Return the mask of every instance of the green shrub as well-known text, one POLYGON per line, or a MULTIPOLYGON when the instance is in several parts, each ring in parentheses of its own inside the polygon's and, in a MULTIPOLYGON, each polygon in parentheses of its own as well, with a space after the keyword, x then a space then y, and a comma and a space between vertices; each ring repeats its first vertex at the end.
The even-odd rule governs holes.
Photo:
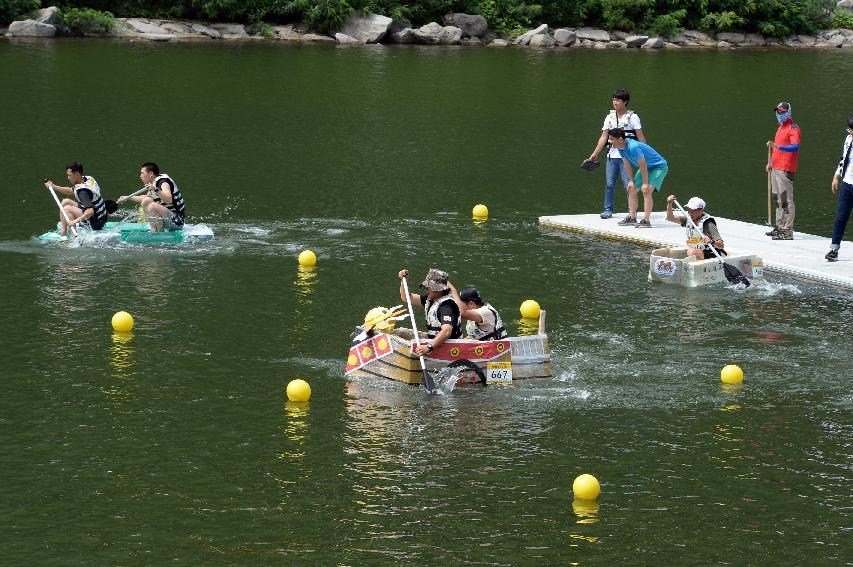
POLYGON ((112 13, 99 11, 89 8, 72 8, 62 11, 62 22, 61 26, 63 33, 70 35, 104 35, 109 33, 113 29, 115 22, 112 13))
POLYGON ((0 0, 0 24, 4 25, 19 19, 22 16, 28 15, 36 10, 40 8, 41 3, 40 0, 0 0))
POLYGON ((657 16, 652 22, 648 29, 650 34, 665 37, 672 37, 681 31, 681 23, 686 15, 686 10, 681 9, 673 12, 657 16))
POLYGON ((836 28, 853 29, 853 13, 847 11, 842 9, 838 9, 835 13, 830 27, 836 28))

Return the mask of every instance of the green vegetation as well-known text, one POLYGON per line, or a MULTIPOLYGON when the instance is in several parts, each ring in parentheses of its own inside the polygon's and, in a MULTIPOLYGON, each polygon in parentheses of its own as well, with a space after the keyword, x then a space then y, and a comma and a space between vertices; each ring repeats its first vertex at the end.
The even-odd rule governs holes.
POLYGON ((61 30, 65 35, 104 35, 110 32, 114 25, 114 20, 113 15, 109 12, 104 12, 89 8, 68 8, 62 11, 62 23, 60 24, 61 30))
MULTIPOLYGON (((808 34, 824 28, 853 26, 853 15, 835 9, 835 0, 534 0, 530 1, 518 0, 57 0, 64 13, 75 13, 73 24, 77 30, 88 29, 90 34, 104 29, 110 13, 125 17, 179 18, 243 22, 269 33, 262 23, 301 22, 306 29, 323 33, 333 32, 352 13, 378 13, 400 20, 410 20, 416 27, 432 21, 441 22, 444 15, 450 12, 484 15, 493 31, 514 35, 544 22, 553 27, 582 25, 659 35, 673 35, 683 28, 698 29, 711 33, 723 31, 755 32, 780 38, 795 34, 808 34)), ((6 23, 39 7, 40 0, 0 0, 0 23, 6 23)), ((50 5, 49 0, 42 0, 43 5, 50 5)))

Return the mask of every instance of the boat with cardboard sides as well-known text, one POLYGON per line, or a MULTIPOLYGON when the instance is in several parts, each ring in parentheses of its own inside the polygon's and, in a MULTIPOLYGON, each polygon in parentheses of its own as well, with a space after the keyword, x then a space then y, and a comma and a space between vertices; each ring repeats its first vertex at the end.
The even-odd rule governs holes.
MULTIPOLYGON (((181 229, 158 232, 152 230, 148 222, 111 221, 106 223, 103 229, 96 231, 85 228, 78 229, 79 238, 83 242, 99 244, 116 244, 122 242, 142 244, 169 244, 202 242, 213 240, 214 236, 212 229, 204 224, 185 224, 181 229)), ((64 242, 73 240, 59 234, 59 226, 55 230, 49 231, 37 237, 36 240, 46 243, 64 242)))
MULTIPOLYGON (((475 383, 489 384, 517 382, 528 379, 552 377, 552 366, 548 340, 540 326, 540 333, 527 336, 508 337, 504 339, 483 341, 460 339, 449 339, 423 358, 428 371, 437 371, 445 368, 458 369, 459 379, 456 384, 475 383)), ((375 334, 353 345, 348 355, 345 375, 349 378, 379 377, 415 385, 420 384, 423 376, 418 355, 413 354, 411 346, 414 335, 411 329, 399 328, 391 331, 375 334)))
MULTIPOLYGON (((720 262, 717 258, 702 260, 687 255, 688 248, 684 247, 657 248, 650 254, 648 280, 689 287, 696 287, 701 285, 728 284, 724 269, 720 262)), ((764 266, 762 258, 755 254, 731 254, 723 257, 725 263, 735 267, 750 280, 762 280, 764 266)))

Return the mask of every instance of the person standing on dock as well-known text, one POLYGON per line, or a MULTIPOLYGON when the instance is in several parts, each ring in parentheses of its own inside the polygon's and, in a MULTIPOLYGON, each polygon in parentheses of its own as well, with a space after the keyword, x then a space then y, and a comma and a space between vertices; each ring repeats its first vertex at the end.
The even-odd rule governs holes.
MULTIPOLYGON (((410 298, 406 298, 405 291, 402 281, 400 287, 400 295, 402 300, 425 308, 427 335, 427 341, 420 344, 414 351, 418 356, 425 356, 449 339, 457 339, 462 337, 460 309, 451 294, 448 273, 431 267, 424 281, 419 285, 427 290, 426 294, 421 295, 410 293, 410 298)), ((408 270, 404 269, 397 273, 400 280, 408 276, 408 270)))
POLYGON ((629 201, 629 215, 617 224, 622 225, 634 225, 638 228, 651 228, 650 217, 653 206, 653 196, 655 192, 659 191, 668 172, 668 162, 653 148, 647 144, 627 137, 625 131, 620 128, 612 128, 608 133, 610 144, 618 150, 629 177, 633 179, 628 183, 629 201), (636 216, 638 204, 637 188, 638 184, 643 194, 644 202, 644 218, 638 222, 636 216))
POLYGON ((668 221, 679 224, 687 230, 687 255, 695 257, 700 260, 710 259, 716 257, 711 247, 716 250, 719 255, 727 255, 724 249, 724 244, 717 227, 715 219, 705 212, 705 203, 703 199, 695 196, 690 198, 685 207, 693 223, 701 232, 697 231, 687 222, 687 218, 673 213, 673 201, 677 198, 671 194, 667 199, 666 217, 668 221))
POLYGON ((851 161, 851 149, 853 149, 853 115, 849 115, 848 121, 847 135, 843 145, 841 157, 835 172, 831 185, 832 192, 838 196, 838 200, 830 250, 825 257, 826 261, 834 262, 838 260, 838 252, 853 206, 853 165, 851 161))
POLYGON ((601 219, 607 219, 612 217, 615 205, 615 190, 617 173, 621 179, 626 192, 626 197, 630 198, 628 194, 628 186, 630 179, 618 150, 608 144, 608 133, 611 128, 622 128, 627 137, 646 143, 646 139, 643 133, 640 119, 638 115, 626 107, 631 96, 628 91, 623 89, 618 89, 613 93, 612 100, 613 109, 605 117, 600 137, 593 152, 582 166, 586 168, 588 164, 595 164, 598 156, 605 145, 609 145, 606 157, 605 172, 604 202, 603 210, 600 214, 601 219))
POLYGON ((795 214, 793 183, 798 161, 801 133, 797 124, 792 121, 792 104, 783 101, 779 103, 775 109, 776 118, 779 124, 774 141, 767 141, 767 147, 772 149, 770 162, 766 166, 766 171, 770 174, 772 193, 776 203, 776 223, 774 228, 766 234, 776 240, 793 240, 793 229, 795 214))

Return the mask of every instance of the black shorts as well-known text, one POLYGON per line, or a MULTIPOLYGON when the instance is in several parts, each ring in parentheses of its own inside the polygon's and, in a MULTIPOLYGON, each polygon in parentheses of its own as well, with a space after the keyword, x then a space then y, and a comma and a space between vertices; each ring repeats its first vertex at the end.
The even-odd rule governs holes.
POLYGON ((106 223, 107 219, 106 215, 100 218, 96 217, 92 217, 86 221, 91 229, 96 231, 103 229, 106 223))

